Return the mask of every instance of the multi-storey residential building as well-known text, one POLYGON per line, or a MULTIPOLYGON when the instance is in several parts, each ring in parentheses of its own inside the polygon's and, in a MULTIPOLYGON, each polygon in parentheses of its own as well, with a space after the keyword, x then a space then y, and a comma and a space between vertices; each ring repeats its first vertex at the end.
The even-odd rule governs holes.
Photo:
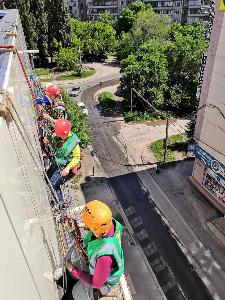
POLYGON ((118 16, 123 8, 128 5, 127 0, 86 0, 87 8, 87 19, 90 20, 94 20, 98 19, 100 13, 108 11, 106 12, 109 12, 116 20, 118 16))
POLYGON ((195 139, 197 143, 195 147, 195 161, 191 181, 204 195, 208 200, 222 212, 225 213, 225 97, 224 95, 225 87, 225 17, 224 12, 220 12, 216 9, 215 21, 212 30, 211 37, 203 79, 201 91, 195 131, 195 139))
POLYGON ((86 0, 67 0, 67 1, 69 5, 70 10, 70 14, 74 17, 82 20, 86 20, 87 14, 86 0))
MULTIPOLYGON (((209 12, 209 4, 210 0, 160 0, 162 1, 154 0, 143 0, 143 2, 152 6, 155 11, 161 14, 171 16, 174 21, 179 22, 191 24, 192 23, 201 20, 201 19, 206 20, 208 16, 209 12)), ((94 20, 98 19, 100 13, 107 11, 116 19, 124 7, 129 5, 133 0, 68 0, 70 4, 71 14, 75 17, 85 20, 94 20)))
POLYGON ((207 18, 209 14, 210 0, 176 0, 170 1, 166 0, 157 1, 159 0, 145 0, 142 2, 146 3, 151 4, 152 8, 157 12, 161 14, 171 16, 174 21, 179 22, 190 24, 200 20, 207 20, 207 18))

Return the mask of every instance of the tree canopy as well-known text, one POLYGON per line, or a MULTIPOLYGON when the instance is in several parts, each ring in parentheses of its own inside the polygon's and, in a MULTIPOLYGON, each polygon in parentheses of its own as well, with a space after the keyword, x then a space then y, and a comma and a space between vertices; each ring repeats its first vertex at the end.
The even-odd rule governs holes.
MULTIPOLYGON (((205 28, 202 22, 191 25, 183 25, 176 23, 172 23, 170 18, 156 14, 153 10, 142 3, 142 8, 136 14, 129 8, 129 14, 133 13, 132 26, 129 31, 121 33, 119 42, 117 48, 117 55, 121 62, 123 76, 121 80, 121 83, 127 105, 130 100, 130 90, 132 86, 151 103, 156 107, 160 109, 173 112, 177 114, 188 114, 195 110, 198 104, 197 102, 196 93, 199 75, 201 57, 202 53, 207 50, 207 43, 204 38, 205 28)), ((137 111, 145 111, 148 107, 140 98, 134 97, 137 111)))
POLYGON ((63 46, 68 46, 70 38, 70 34, 69 11, 67 3, 65 0, 6 0, 5 2, 7 8, 18 8, 19 10, 22 23, 28 48, 31 49, 38 49, 41 64, 44 65, 46 64, 48 55, 52 56, 53 52, 52 44, 54 39, 62 43, 63 46))
POLYGON ((96 60, 101 59, 107 57, 107 54, 114 51, 116 43, 116 32, 113 27, 109 24, 101 21, 91 22, 83 22, 76 19, 72 19, 71 22, 72 34, 72 38, 80 41, 81 49, 82 49, 83 57, 86 59, 96 60))

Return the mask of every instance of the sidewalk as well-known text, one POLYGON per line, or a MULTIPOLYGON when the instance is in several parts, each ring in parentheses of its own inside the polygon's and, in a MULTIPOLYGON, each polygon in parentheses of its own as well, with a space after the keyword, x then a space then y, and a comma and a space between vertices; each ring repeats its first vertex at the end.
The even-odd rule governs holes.
POLYGON ((54 84, 65 87, 70 87, 71 85, 78 84, 78 85, 87 83, 96 79, 99 79, 99 81, 101 81, 100 79, 110 75, 119 75, 120 73, 120 67, 113 62, 109 61, 110 62, 102 63, 88 63, 83 65, 89 68, 95 70, 95 74, 92 76, 85 78, 76 79, 70 80, 56 80, 52 81, 54 84))
POLYGON ((189 161, 176 164, 165 169, 161 170, 160 174, 156 174, 154 168, 147 171, 137 171, 137 174, 143 187, 150 193, 150 201, 154 202, 162 219, 170 229, 171 234, 173 235, 184 254, 197 272, 199 276, 207 287, 214 300, 225 299, 225 292, 224 288, 225 276, 224 268, 225 258, 225 251, 224 247, 214 234, 213 236, 208 229, 206 222, 219 216, 217 212, 190 184, 188 179, 192 166, 193 162, 189 161))
MULTIPOLYGON (((149 170, 150 174, 157 182, 167 196, 191 228, 199 238, 210 250, 215 258, 223 269, 225 270, 225 246, 220 241, 212 232, 208 227, 207 223, 216 223, 217 218, 221 217, 221 214, 212 206, 207 201, 191 184, 189 181, 189 177, 192 173, 193 161, 182 161, 182 162, 173 164, 161 170, 160 174, 156 175, 155 170, 149 170)), ((221 218, 220 223, 225 223, 225 219, 221 218)))

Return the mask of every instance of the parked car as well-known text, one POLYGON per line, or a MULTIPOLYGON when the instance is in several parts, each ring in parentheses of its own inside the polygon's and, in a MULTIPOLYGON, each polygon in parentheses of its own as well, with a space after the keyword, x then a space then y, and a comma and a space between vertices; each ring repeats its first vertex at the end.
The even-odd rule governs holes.
POLYGON ((84 103, 82 102, 78 102, 77 104, 81 109, 83 113, 87 116, 88 116, 88 110, 84 103))
POLYGON ((81 90, 80 86, 75 86, 70 90, 69 94, 71 97, 75 97, 78 96, 81 91, 81 90))

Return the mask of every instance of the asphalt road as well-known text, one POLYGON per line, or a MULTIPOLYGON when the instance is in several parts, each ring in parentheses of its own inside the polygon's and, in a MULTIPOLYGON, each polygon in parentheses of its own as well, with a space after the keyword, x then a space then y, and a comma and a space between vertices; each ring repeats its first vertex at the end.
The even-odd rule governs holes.
MULTIPOLYGON (((146 263, 142 256, 143 255, 138 247, 137 243, 126 229, 125 225, 123 236, 123 247, 125 255, 125 272, 128 283, 132 296, 134 300, 157 300, 166 299, 154 275, 154 274, 146 263)), ((103 178, 96 178, 93 180, 81 185, 85 198, 87 202, 94 199, 101 199, 105 202, 112 208, 114 217, 120 221, 124 226, 123 216, 108 185, 107 179, 103 178)))
MULTIPOLYGON (((93 100, 93 96, 100 86, 99 84, 84 91, 80 99, 87 104, 89 112, 89 122, 94 138, 93 146, 97 156, 101 163, 108 181, 102 180, 101 184, 98 180, 89 182, 82 187, 86 200, 90 200, 94 197, 108 201, 110 205, 114 207, 119 216, 118 206, 122 206, 131 225, 135 234, 136 239, 143 249, 156 276, 168 299, 174 300, 181 299, 188 299, 193 300, 202 299, 206 300, 210 298, 205 287, 189 264, 166 227, 162 222, 160 217, 155 211, 149 195, 144 191, 136 174, 127 166, 126 151, 126 145, 117 139, 118 127, 117 123, 111 122, 111 117, 106 117, 93 100), (118 200, 119 205, 115 205, 118 200)), ((148 270, 148 266, 144 263, 144 259, 138 260, 140 256, 138 249, 132 247, 126 239, 125 246, 126 263, 128 274, 128 279, 130 276, 135 292, 133 293, 134 299, 154 299, 153 294, 148 289, 150 280, 148 270)), ((115 81, 112 81, 102 84, 102 87, 115 84, 115 81)))

